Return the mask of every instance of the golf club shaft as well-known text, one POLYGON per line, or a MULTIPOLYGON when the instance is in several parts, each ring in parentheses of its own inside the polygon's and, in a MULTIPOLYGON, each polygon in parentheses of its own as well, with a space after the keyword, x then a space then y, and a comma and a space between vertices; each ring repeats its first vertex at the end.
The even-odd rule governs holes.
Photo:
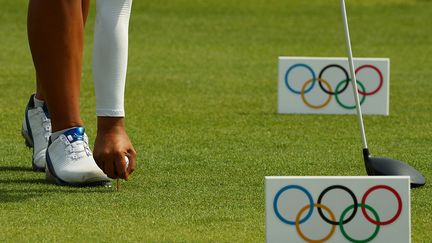
POLYGON ((363 148, 366 149, 368 148, 366 137, 363 120, 362 115, 361 107, 359 99, 358 88, 356 80, 356 75, 355 75, 353 59, 351 44, 348 23, 346 11, 345 2, 344 0, 340 0, 341 4, 341 10, 344 24, 345 36, 346 46, 348 57, 350 71, 351 77, 356 108, 358 118, 358 122, 362 138, 363 144, 363 148))

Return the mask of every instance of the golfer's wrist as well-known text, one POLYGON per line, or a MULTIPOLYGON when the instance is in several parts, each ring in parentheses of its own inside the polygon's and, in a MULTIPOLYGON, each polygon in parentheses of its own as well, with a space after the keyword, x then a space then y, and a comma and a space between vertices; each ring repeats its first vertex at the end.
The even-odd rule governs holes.
POLYGON ((100 132, 104 132, 108 131, 117 130, 119 129, 124 130, 124 117, 103 117, 99 116, 97 119, 97 123, 98 133, 100 132))

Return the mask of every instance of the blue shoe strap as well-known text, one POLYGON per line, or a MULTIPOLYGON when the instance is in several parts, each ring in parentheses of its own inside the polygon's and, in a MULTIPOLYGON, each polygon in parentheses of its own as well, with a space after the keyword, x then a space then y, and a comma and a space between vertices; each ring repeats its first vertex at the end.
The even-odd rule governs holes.
POLYGON ((63 133, 67 138, 70 143, 72 143, 78 141, 84 141, 84 137, 85 129, 84 127, 78 127, 70 129, 63 133))

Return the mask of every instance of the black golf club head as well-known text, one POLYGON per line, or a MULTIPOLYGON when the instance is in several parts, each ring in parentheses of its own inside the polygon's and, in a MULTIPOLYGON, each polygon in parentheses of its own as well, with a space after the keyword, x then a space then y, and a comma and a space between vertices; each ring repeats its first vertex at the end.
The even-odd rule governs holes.
POLYGON ((410 180, 411 188, 419 187, 425 185, 425 179, 423 175, 414 168, 407 164, 401 161, 389 158, 379 157, 374 157, 370 155, 368 149, 363 149, 363 153, 367 174, 373 176, 410 176, 410 180))

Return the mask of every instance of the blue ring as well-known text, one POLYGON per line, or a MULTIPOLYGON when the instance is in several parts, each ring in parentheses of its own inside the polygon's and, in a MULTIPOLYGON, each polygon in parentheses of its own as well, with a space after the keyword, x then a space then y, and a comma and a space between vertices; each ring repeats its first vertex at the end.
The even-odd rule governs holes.
POLYGON ((316 77, 315 73, 311 67, 305 64, 300 63, 292 66, 286 71, 285 78, 285 84, 290 91, 296 94, 300 95, 301 93, 301 91, 294 90, 289 84, 288 79, 289 73, 295 68, 299 67, 303 67, 309 70, 312 75, 312 79, 313 81, 310 86, 309 88, 304 91, 305 94, 311 91, 313 88, 316 82, 316 77))
POLYGON ((273 204, 274 211, 276 215, 280 220, 286 224, 291 225, 295 225, 296 221, 290 221, 284 218, 279 212, 277 205, 279 198, 283 192, 284 192, 291 189, 296 189, 301 191, 305 193, 309 199, 310 207, 308 214, 302 219, 299 221, 299 225, 303 223, 311 217, 313 211, 314 205, 313 199, 311 193, 306 189, 305 188, 298 185, 288 185, 279 190, 276 195, 274 199, 273 204))

